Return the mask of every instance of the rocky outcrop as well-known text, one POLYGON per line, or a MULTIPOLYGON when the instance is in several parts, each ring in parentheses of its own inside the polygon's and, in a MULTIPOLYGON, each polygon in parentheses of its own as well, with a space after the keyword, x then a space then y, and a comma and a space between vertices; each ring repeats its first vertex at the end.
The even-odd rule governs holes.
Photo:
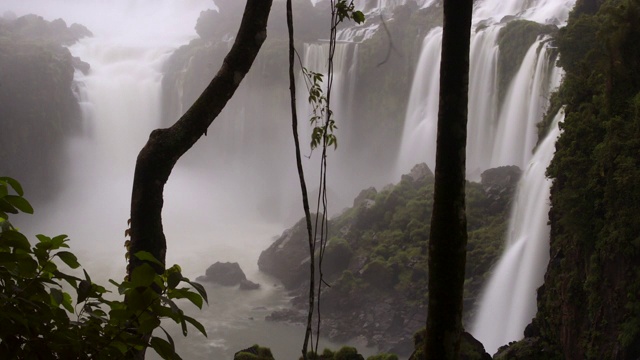
POLYGON ((73 43, 83 36, 87 36, 91 33, 81 25, 73 25, 69 27, 60 19, 49 22, 36 15, 27 15, 19 18, 5 17, 0 20, 0 117, 2 124, 0 135, 0 162, 3 174, 19 179, 27 189, 31 197, 36 199, 52 195, 59 179, 57 175, 64 162, 65 157, 64 148, 65 140, 79 130, 81 114, 77 99, 74 93, 74 72, 76 66, 87 72, 89 66, 78 59, 74 59, 65 46, 73 43))
POLYGON ((239 351, 234 354, 234 360, 274 360, 273 356, 269 348, 261 347, 258 345, 254 345, 250 347, 239 351))
POLYGON ((509 207, 512 196, 515 192, 517 185, 522 173, 521 169, 516 166, 504 166, 502 167, 488 169, 481 174, 481 184, 489 202, 488 207, 489 211, 495 212, 500 211, 506 207, 509 207))
POLYGON ((253 281, 247 280, 246 279, 241 281, 240 280, 239 289, 242 290, 256 290, 260 288, 260 284, 252 282, 253 281))
POLYGON ((260 254, 258 261, 258 266, 260 271, 273 276, 280 280, 286 289, 292 290, 300 286, 308 279, 309 273, 308 265, 309 255, 308 234, 305 220, 303 219, 289 229, 284 231, 282 235, 267 249, 260 254))
POLYGON ((239 285, 243 281, 247 280, 246 276, 240 267, 238 263, 234 263, 228 262, 224 263, 220 262, 216 262, 207 269, 205 275, 197 278, 198 281, 204 281, 216 283, 225 286, 234 286, 239 285))
MULTIPOLYGON (((491 360, 491 356, 485 350, 483 345, 469 333, 465 332, 461 333, 459 360, 491 360)), ((409 360, 424 360, 424 342, 425 330, 423 329, 414 335, 414 346, 415 350, 409 358, 409 360)))
MULTIPOLYGON (((430 169, 424 164, 419 164, 408 174, 402 176, 400 183, 387 187, 379 192, 374 188, 363 190, 354 201, 354 207, 346 210, 340 216, 330 219, 328 241, 323 260, 323 281, 331 286, 322 289, 322 332, 335 341, 347 341, 355 337, 365 337, 371 346, 376 346, 383 350, 409 356, 413 348, 413 333, 423 326, 426 319, 427 277, 427 245, 434 177, 430 169)), ((465 308, 472 309, 486 275, 499 255, 508 218, 510 199, 514 193, 519 176, 517 167, 487 171, 484 184, 468 183, 469 250, 468 254, 465 308)), ((306 318, 309 259, 306 222, 302 220, 285 232, 267 249, 263 251, 258 262, 260 270, 280 279, 293 297, 290 309, 280 309, 266 318, 272 321, 305 322, 306 318)))

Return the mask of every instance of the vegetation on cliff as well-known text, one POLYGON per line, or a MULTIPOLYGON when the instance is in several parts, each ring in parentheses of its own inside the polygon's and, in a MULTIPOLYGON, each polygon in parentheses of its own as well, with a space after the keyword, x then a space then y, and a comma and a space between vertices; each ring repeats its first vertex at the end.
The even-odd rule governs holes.
MULTIPOLYGON (((640 261, 640 219, 637 212, 640 199, 640 63, 640 6, 636 1, 620 0, 594 1, 583 0, 578 2, 570 17, 568 25, 560 30, 555 40, 560 53, 559 63, 566 72, 563 84, 554 100, 565 107, 566 119, 561 125, 563 132, 556 146, 556 154, 548 170, 553 182, 551 194, 551 259, 545 277, 545 282, 538 295, 538 313, 529 333, 531 338, 539 337, 556 349, 565 359, 637 359, 640 355, 640 273, 637 265, 640 261)), ((522 341, 536 343, 529 338, 522 341)))
MULTIPOLYGON (((434 176, 425 164, 415 166, 410 174, 404 175, 398 184, 386 187, 379 192, 374 188, 364 189, 355 200, 353 206, 329 222, 330 235, 323 265, 324 276, 330 286, 323 291, 322 304, 322 320, 327 336, 339 340, 346 340, 357 335, 365 336, 371 344, 396 353, 407 354, 413 350, 413 333, 424 325, 427 294, 427 243, 433 196, 434 176)), ((508 219, 510 204, 520 173, 517 167, 504 167, 485 171, 482 183, 467 183, 468 225, 469 235, 465 290, 465 319, 469 320, 485 279, 500 253, 508 219)), ((304 224, 300 221, 262 253, 259 260, 260 269, 281 279, 288 289, 294 290, 302 286, 308 277, 308 255, 305 251, 304 224)), ((303 311, 305 303, 304 294, 294 291, 293 305, 303 311)), ((282 316, 274 315, 272 319, 297 321, 296 314, 282 316)))

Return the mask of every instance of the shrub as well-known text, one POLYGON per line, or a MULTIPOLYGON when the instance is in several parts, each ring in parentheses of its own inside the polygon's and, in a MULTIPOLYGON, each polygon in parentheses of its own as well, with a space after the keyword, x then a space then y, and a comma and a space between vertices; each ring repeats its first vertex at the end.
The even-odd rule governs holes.
POLYGON ((203 287, 182 276, 180 267, 175 265, 159 275, 148 263, 160 263, 148 253, 142 252, 133 255, 146 262, 133 271, 130 278, 120 283, 110 280, 118 289, 119 294, 125 297, 126 301, 108 300, 102 296, 108 292, 103 286, 93 283, 86 270, 82 279, 61 271, 58 266, 60 261, 72 269, 78 269, 80 265, 75 255, 70 251, 66 234, 51 238, 43 235, 37 235, 38 242, 34 247, 25 236, 9 222, 8 214, 33 213, 33 209, 25 198, 21 185, 12 178, 0 177, 0 298, 2 302, 0 309, 0 358, 48 358, 71 359, 84 358, 101 359, 120 358, 150 346, 164 359, 179 359, 170 335, 161 327, 161 319, 168 318, 181 323, 184 335, 187 335, 187 321, 206 336, 205 328, 194 319, 184 314, 173 301, 184 297, 200 308, 207 296, 203 287), (157 328, 163 329, 167 339, 149 335, 157 328), (63 284, 71 287, 75 296, 63 290, 63 284), (185 287, 177 287, 184 282, 190 284, 197 292, 185 287))

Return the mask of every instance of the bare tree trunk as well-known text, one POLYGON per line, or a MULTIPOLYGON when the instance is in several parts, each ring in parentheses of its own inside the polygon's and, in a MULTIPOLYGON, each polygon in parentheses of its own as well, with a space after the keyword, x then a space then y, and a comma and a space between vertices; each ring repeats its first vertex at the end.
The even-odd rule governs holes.
POLYGON ((473 0, 444 0, 444 22, 440 76, 440 94, 435 177, 434 206, 432 215, 429 248, 429 300, 425 350, 426 360, 457 360, 462 329, 462 306, 467 237, 465 199, 465 175, 469 66, 470 32, 473 0))
MULTIPOLYGON (((135 170, 131 202, 130 255, 140 251, 148 251, 164 264, 166 252, 166 240, 163 230, 161 214, 163 203, 163 189, 176 162, 205 132, 227 103, 250 68, 267 35, 266 28, 272 0, 247 0, 242 21, 234 44, 216 75, 190 109, 170 128, 154 130, 138 156, 135 170)), ((130 275, 134 268, 143 263, 134 256, 130 256, 127 271, 130 275)))

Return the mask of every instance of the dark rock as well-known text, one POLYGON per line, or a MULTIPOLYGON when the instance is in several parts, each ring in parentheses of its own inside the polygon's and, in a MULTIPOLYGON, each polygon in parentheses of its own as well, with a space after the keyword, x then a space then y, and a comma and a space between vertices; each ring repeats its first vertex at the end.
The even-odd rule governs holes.
POLYGON ((94 35, 93 34, 88 28, 83 25, 75 23, 74 23, 69 26, 69 31, 76 39, 80 39, 86 37, 91 37, 94 35))
POLYGON ((536 337, 540 336, 540 331, 539 327, 535 318, 534 318, 532 322, 525 327, 524 334, 525 337, 536 337))
POLYGON ((564 359, 562 353, 538 337, 533 337, 529 338, 525 338, 519 341, 500 347, 494 357, 495 360, 558 360, 564 359))
POLYGON ((307 319, 307 315, 305 312, 293 309, 282 309, 273 312, 265 317, 265 321, 285 322, 296 323, 305 323, 307 319))
POLYGON ((260 288, 260 284, 258 284, 248 280, 242 280, 240 283, 239 289, 242 290, 256 290, 260 288))
POLYGON ((374 186, 369 188, 361 191, 358 195, 353 202, 353 207, 357 207, 362 205, 369 208, 375 204, 375 199, 377 192, 374 186))
POLYGON ((428 177, 432 177, 433 173, 429 167, 424 163, 419 163, 414 166, 411 170, 409 174, 401 176, 404 178, 408 178, 415 182, 425 179, 428 177))
POLYGON ((465 332, 461 334, 460 355, 459 360, 491 360, 492 358, 485 350, 483 344, 472 336, 469 332, 465 332))
POLYGON ((308 267, 309 253, 308 237, 305 219, 301 219, 298 223, 291 228, 284 231, 282 235, 268 248, 261 253, 258 260, 259 270, 277 278, 282 282, 286 289, 292 290, 305 282, 308 278, 309 271, 308 267))
POLYGON ((81 60, 79 57, 72 57, 72 63, 74 68, 79 70, 85 75, 89 74, 90 68, 90 64, 81 60))
POLYGON ((247 280, 246 276, 240 267, 238 263, 231 263, 229 262, 225 263, 217 262, 207 269, 205 277, 199 277, 198 280, 213 282, 225 286, 232 286, 240 284, 243 281, 247 280))
POLYGON ((481 173, 481 183, 484 191, 487 196, 489 203, 487 208, 490 213, 498 213, 506 209, 510 208, 510 204, 517 187, 522 171, 516 166, 505 166, 501 167, 489 169, 481 173))

